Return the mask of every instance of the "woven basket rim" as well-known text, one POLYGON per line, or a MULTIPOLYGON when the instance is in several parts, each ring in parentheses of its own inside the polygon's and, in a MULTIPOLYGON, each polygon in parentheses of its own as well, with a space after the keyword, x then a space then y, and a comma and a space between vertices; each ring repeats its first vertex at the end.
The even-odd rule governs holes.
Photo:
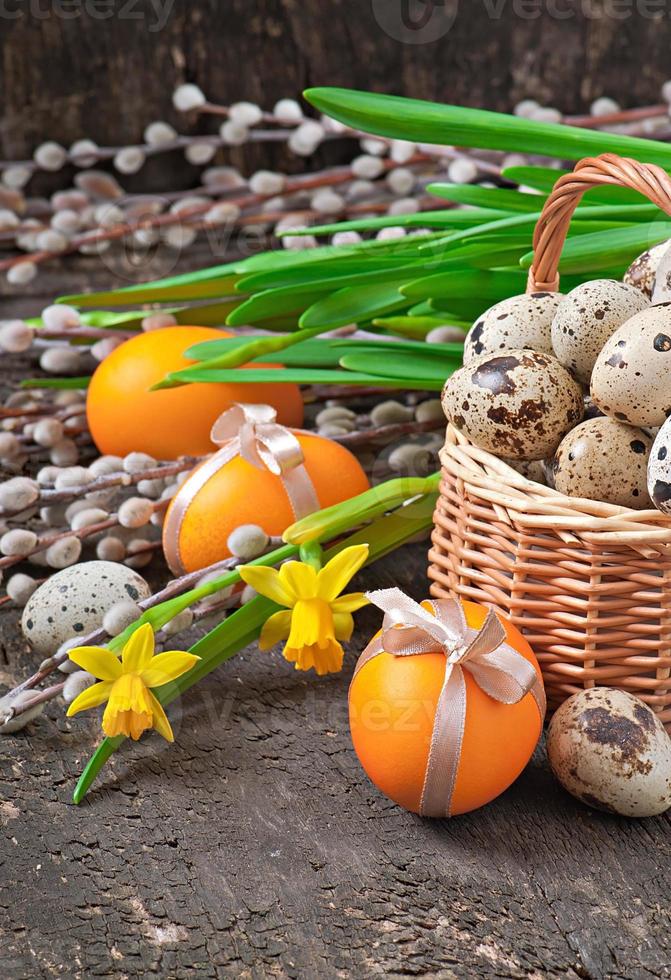
POLYGON ((671 547, 671 516, 654 509, 637 510, 600 501, 568 496, 554 489, 535 482, 524 476, 498 457, 476 446, 450 423, 447 427, 445 444, 440 453, 441 464, 444 468, 467 484, 472 494, 485 500, 517 522, 529 526, 554 528, 572 540, 579 538, 592 542, 613 543, 654 549, 671 547))

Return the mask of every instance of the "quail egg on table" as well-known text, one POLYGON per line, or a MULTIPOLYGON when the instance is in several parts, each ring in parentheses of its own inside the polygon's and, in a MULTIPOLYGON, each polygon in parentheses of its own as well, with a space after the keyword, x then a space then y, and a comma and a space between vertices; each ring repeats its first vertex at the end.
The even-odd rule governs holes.
POLYGON ((663 513, 671 515, 671 417, 661 427, 654 440, 649 457, 647 476, 648 480, 648 492, 655 507, 663 513))
POLYGON ((666 303, 649 307, 629 319, 608 339, 596 361, 591 380, 591 395, 594 402, 605 414, 618 420, 642 427, 661 426, 671 411, 671 304, 666 303))
POLYGON ((499 456, 525 460, 543 459, 553 454, 564 435, 583 418, 583 397, 581 387, 552 355, 532 350, 516 349, 495 355, 489 354, 477 358, 461 368, 448 379, 442 394, 443 407, 449 420, 476 445, 499 456))
POLYGON ((639 255, 631 264, 624 275, 623 282, 634 287, 640 291, 650 300, 655 289, 658 267, 667 250, 671 247, 671 238, 656 245, 639 255))
POLYGON ((645 509, 651 505, 647 490, 647 463, 652 443, 651 438, 642 430, 603 416, 583 421, 567 434, 558 447, 553 464, 555 488, 564 495, 593 499, 636 509, 645 509))
POLYGON ((626 692, 605 687, 596 687, 576 693, 562 704, 551 719, 547 736, 548 759, 554 774, 565 789, 591 807, 631 817, 653 816, 662 813, 671 806, 671 741, 658 717, 641 700, 626 692))
POLYGON ((562 298, 551 326, 552 344, 555 356, 581 382, 588 385, 597 356, 612 333, 628 319, 649 306, 649 301, 638 289, 616 280, 602 279, 582 283, 562 298))
POLYGON ((552 354, 552 346, 550 332, 552 321, 561 299, 561 294, 548 292, 537 292, 513 296, 496 303, 482 314, 470 329, 464 342, 463 363, 468 363, 478 356, 502 350, 528 348, 552 354))
POLYGON ((146 581, 136 572, 123 565, 106 561, 90 561, 70 566, 54 574, 33 593, 25 606, 21 624, 24 635, 36 652, 43 655, 53 654, 63 643, 73 638, 82 637, 100 626, 104 615, 110 607, 124 601, 136 602, 150 597, 151 591, 146 581))

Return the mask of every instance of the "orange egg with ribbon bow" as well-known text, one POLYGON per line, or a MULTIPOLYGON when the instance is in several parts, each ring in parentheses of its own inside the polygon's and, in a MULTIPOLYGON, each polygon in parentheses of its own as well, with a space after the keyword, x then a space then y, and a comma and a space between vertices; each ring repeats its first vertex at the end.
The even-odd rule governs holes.
MULTIPOLYGON (((199 326, 173 326, 138 334, 114 349, 98 366, 91 379, 87 395, 87 419, 93 440, 101 453, 123 456, 133 451, 141 451, 161 460, 175 459, 182 455, 203 455, 215 449, 209 438, 211 427, 220 414, 237 401, 268 403, 276 407, 280 423, 299 427, 303 420, 303 402, 299 388, 294 384, 247 383, 198 383, 154 391, 149 389, 169 374, 195 363, 184 356, 184 351, 197 344, 231 336, 230 332, 199 326)), ((269 364, 264 367, 279 367, 269 364)))
POLYGON ((428 600, 419 605, 395 588, 369 594, 370 600, 385 611, 385 624, 360 657, 349 691, 350 728, 356 753, 370 780, 390 799, 409 810, 426 816, 443 817, 466 813, 488 803, 510 786, 528 763, 541 734, 546 702, 540 670, 529 644, 513 624, 483 606, 464 600, 428 600))
POLYGON ((212 428, 211 438, 221 449, 196 467, 180 487, 168 508, 163 525, 163 547, 168 564, 175 573, 194 571, 230 556, 227 542, 231 532, 241 525, 257 524, 270 536, 279 536, 295 521, 317 510, 343 501, 368 489, 369 481, 359 462, 348 449, 324 437, 278 425, 275 409, 267 405, 237 404, 223 414, 212 428))

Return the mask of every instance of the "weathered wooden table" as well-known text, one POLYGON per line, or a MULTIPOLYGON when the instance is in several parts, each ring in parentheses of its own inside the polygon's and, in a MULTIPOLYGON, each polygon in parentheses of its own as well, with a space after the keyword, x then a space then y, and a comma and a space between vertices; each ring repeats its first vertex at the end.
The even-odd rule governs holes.
MULTIPOLYGON (((361 771, 348 735, 346 691, 356 655, 380 620, 374 609, 362 610, 342 674, 321 679, 294 671, 277 653, 263 654, 250 647, 169 709, 177 740, 171 747, 154 735, 122 748, 80 808, 70 804, 73 784, 99 735, 95 713, 66 721, 61 706, 53 706, 24 732, 0 740, 0 972, 6 978, 65 977, 372 977, 376 976, 645 978, 671 976, 669 817, 633 822, 592 811, 565 794, 550 776, 542 746, 519 781, 497 801, 481 811, 450 821, 423 821, 383 799, 361 771)), ((424 545, 415 544, 377 564, 358 578, 365 587, 401 586, 418 599, 426 594, 424 545)), ((18 630, 16 611, 0 612, 0 685, 13 684, 34 662, 18 630)), ((10 311, 25 314, 39 310, 41 300, 15 298, 10 311)), ((38 279, 45 298, 75 283, 38 279)))

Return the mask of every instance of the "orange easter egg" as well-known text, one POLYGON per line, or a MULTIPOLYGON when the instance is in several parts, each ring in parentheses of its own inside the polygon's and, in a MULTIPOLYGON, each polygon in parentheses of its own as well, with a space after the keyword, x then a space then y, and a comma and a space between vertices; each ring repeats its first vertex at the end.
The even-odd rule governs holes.
MULTIPOLYGON (((445 676, 446 657, 439 653, 398 656, 383 652, 366 663, 354 677, 349 694, 350 727, 355 750, 366 773, 382 793, 407 810, 419 812, 437 704, 445 676)), ((491 697, 481 689, 468 671, 463 670, 466 687, 466 710, 462 746, 454 787, 451 809, 453 815, 469 812, 491 801, 511 785, 528 763, 541 734, 542 722, 537 704, 529 692, 518 703, 504 704, 491 697)), ((518 629, 503 617, 499 617, 506 630, 506 643, 533 665, 540 678, 540 669, 531 648, 518 629)), ((462 604, 469 627, 479 629, 485 621, 487 610, 484 606, 464 600, 462 604)))
POLYGON ((87 394, 87 419, 93 440, 101 453, 123 456, 132 451, 142 451, 158 459, 169 460, 184 455, 203 455, 214 450, 209 433, 215 420, 235 402, 272 404, 277 410, 279 423, 300 426, 303 419, 303 403, 298 387, 290 384, 245 383, 201 383, 151 392, 150 387, 164 378, 167 373, 185 368, 194 362, 185 358, 183 352, 195 344, 232 335, 228 332, 200 326, 176 326, 141 333, 124 342, 102 361, 93 374, 87 394))
MULTIPOLYGON (((280 536, 296 519, 280 477, 265 469, 259 469, 239 455, 228 461, 198 490, 180 519, 176 520, 176 508, 181 509, 182 501, 191 494, 190 482, 198 479, 198 473, 203 464, 196 468, 183 484, 167 511, 164 523, 163 544, 167 559, 175 570, 193 571, 230 556, 227 541, 232 531, 241 525, 254 524, 262 527, 266 534, 280 536)), ((359 462, 349 450, 326 438, 295 431, 304 456, 304 467, 313 484, 321 508, 341 502, 369 489, 369 481, 359 462)))

